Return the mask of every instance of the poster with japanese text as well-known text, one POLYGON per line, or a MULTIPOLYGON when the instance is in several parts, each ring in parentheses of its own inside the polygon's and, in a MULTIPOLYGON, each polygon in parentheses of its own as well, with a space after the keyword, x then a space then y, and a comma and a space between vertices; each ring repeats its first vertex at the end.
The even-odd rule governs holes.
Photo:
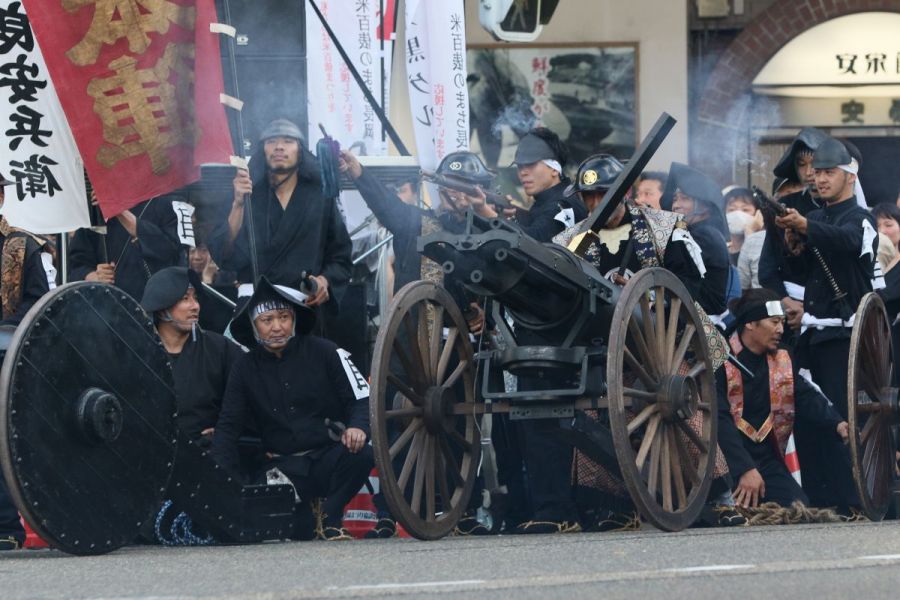
POLYGON ((1 211, 11 225, 39 234, 61 233, 90 225, 85 187, 83 165, 39 47, 35 39, 23 6, 20 1, 0 0, 0 127, 4 133, 0 149, 0 174, 16 184, 6 188, 5 203, 1 211))

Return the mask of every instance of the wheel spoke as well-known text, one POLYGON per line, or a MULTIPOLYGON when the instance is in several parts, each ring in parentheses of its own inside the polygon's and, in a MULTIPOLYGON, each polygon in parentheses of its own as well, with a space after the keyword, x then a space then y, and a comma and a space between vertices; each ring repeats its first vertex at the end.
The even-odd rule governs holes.
POLYGON ((672 358, 672 364, 670 368, 670 373, 678 373, 681 365, 685 358, 687 352, 693 339, 696 329, 694 325, 689 323, 686 327, 675 351, 672 358))
POLYGON ((394 355, 399 359, 403 368, 405 375, 413 382, 413 386, 423 391, 426 387, 421 371, 415 369, 413 365, 412 361, 406 351, 402 346, 398 338, 395 339, 392 345, 394 355))
POLYGON ((411 506, 416 515, 422 516, 422 496, 425 480, 425 475, 429 468, 428 461, 428 453, 430 446, 430 436, 425 433, 423 441, 423 449, 416 462, 415 475, 413 487, 411 506))
POLYGON ((431 332, 430 348, 431 370, 436 380, 437 377, 437 370, 441 353, 441 344, 443 329, 444 306, 438 304, 435 308, 433 316, 433 328, 431 332))
MULTIPOLYGON (((678 503, 676 508, 681 509, 687 506, 687 497, 682 469, 681 459, 679 451, 679 447, 676 441, 676 434, 673 428, 668 428, 667 431, 669 435, 669 453, 672 464, 672 477, 675 484, 676 494, 678 503)), ((685 467, 690 469, 689 462, 685 467)))
POLYGON ((699 362, 691 368, 688 372, 686 376, 689 378, 695 378, 701 374, 706 371, 706 364, 703 362, 699 362))
POLYGON ((423 397, 393 373, 389 373, 387 376, 387 381, 396 387, 412 403, 420 407, 424 406, 425 402, 423 397))
POLYGON ((679 427, 702 454, 709 454, 709 445, 699 437, 698 433, 694 431, 690 425, 681 419, 675 421, 679 427))
POLYGON ((414 417, 418 417, 422 415, 423 411, 422 407, 412 406, 409 406, 398 409, 385 410, 385 418, 388 419, 414 417))
POLYGON ((401 491, 405 494, 406 487, 413 468, 416 463, 423 441, 424 431, 416 431, 412 444, 404 462, 398 481, 398 485, 401 491))
POLYGON ((435 440, 434 436, 428 436, 426 444, 426 452, 423 466, 426 470, 425 479, 426 521, 434 521, 436 512, 435 503, 436 499, 435 480, 435 472, 437 463, 435 449, 435 440))
POLYGON ((433 305, 426 301, 419 304, 417 312, 417 319, 416 335, 418 342, 418 346, 424 373, 427 381, 433 382, 435 373, 432 367, 434 359, 431 353, 428 319, 428 313, 433 310, 433 305))
MULTIPOLYGON (((416 328, 417 324, 413 322, 412 312, 408 312, 404 317, 404 323, 408 343, 410 350, 410 366, 422 381, 424 387, 427 387, 428 381, 428 373, 425 361, 423 359, 419 342, 419 337, 416 328)), ((419 307, 421 313, 424 307, 419 307)))
POLYGON ((447 465, 442 452, 435 452, 437 476, 438 490, 441 500, 441 505, 444 512, 448 512, 452 510, 451 502, 452 496, 447 479, 447 465))
POLYGON ((662 481, 663 509, 669 512, 673 512, 672 481, 672 466, 670 454, 669 435, 671 431, 671 426, 664 427, 660 441, 661 451, 662 481))
POLYGON ((652 415, 656 413, 658 406, 657 404, 650 404, 643 409, 627 426, 627 433, 630 435, 648 420, 652 415))
POLYGON ((469 365, 469 360, 461 360, 455 369, 445 381, 441 383, 442 387, 448 388, 452 387, 463 374, 469 365))
POLYGON ((653 441, 651 446, 650 459, 650 467, 648 481, 648 490, 650 494, 655 500, 657 493, 657 488, 659 477, 659 472, 661 448, 662 445, 660 439, 664 433, 665 427, 664 423, 654 432, 653 441))
POLYGON ((644 390, 637 389, 628 387, 623 387, 623 395, 627 397, 635 398, 647 401, 648 402, 656 402, 657 396, 655 393, 644 390))
POLYGON ((439 446, 446 462, 454 484, 457 487, 462 487, 465 483, 461 474, 459 465, 445 436, 439 436, 439 446))
POLYGON ((654 365, 658 360, 658 347, 650 305, 649 292, 644 292, 640 298, 640 307, 642 319, 642 327, 648 352, 647 357, 654 365))
POLYGON ((667 342, 666 330, 665 307, 665 289, 661 286, 656 288, 655 301, 655 325, 656 349, 661 372, 667 372, 666 362, 668 358, 665 351, 667 342))
POLYGON ((626 346, 623 349, 623 356, 628 366, 643 382, 646 387, 650 388, 654 388, 658 385, 651 376, 637 360, 626 346))
POLYGON ((665 357, 664 364, 661 366, 665 372, 671 372, 674 366, 671 362, 674 358, 676 343, 677 330, 682 303, 681 299, 674 295, 671 300, 668 326, 666 334, 665 357))
POLYGON ((456 327, 449 327, 448 336, 441 351, 439 361, 437 367, 435 380, 439 382, 443 380, 448 366, 459 331, 456 327))
POLYGON ((449 438, 453 439, 457 444, 459 444, 466 453, 472 453, 472 443, 465 439, 459 432, 454 429, 447 429, 446 432, 449 438))
POLYGON ((701 481, 700 477, 695 468, 693 461, 678 432, 676 432, 674 438, 676 445, 677 451, 680 457, 681 463, 686 467, 684 472, 687 473, 689 479, 690 479, 692 486, 696 486, 700 485, 701 481))
MULTIPOLYGON (((657 374, 655 367, 656 362, 653 357, 643 334, 633 316, 628 322, 628 330, 631 338, 634 342, 638 355, 643 360, 637 361, 640 364, 646 366, 647 371, 655 377, 657 374)), ((627 342, 625 346, 627 350, 627 342)))
POLYGON ((638 470, 642 469, 648 453, 652 446, 661 420, 661 415, 655 413, 651 419, 646 430, 638 451, 636 459, 636 466, 638 470))
POLYGON ((870 414, 867 419, 865 424, 860 434, 860 440, 861 444, 866 445, 867 441, 876 425, 877 420, 877 416, 873 414, 870 414))
POLYGON ((424 423, 423 419, 416 419, 410 423, 408 427, 404 431, 391 446, 389 450, 389 454, 392 460, 396 458, 399 453, 409 442, 419 430, 423 427, 424 423))

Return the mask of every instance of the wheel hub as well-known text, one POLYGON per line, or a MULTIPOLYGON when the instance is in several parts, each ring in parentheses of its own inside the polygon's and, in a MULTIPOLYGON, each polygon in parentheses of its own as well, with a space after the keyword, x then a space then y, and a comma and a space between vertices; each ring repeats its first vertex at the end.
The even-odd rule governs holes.
POLYGON ((694 413, 692 400, 695 396, 696 382, 691 378, 680 375, 667 375, 661 380, 659 389, 657 393, 657 401, 662 417, 668 421, 681 420, 686 420, 692 417, 694 413))
POLYGON ((432 434, 437 434, 444 430, 447 425, 447 420, 453 400, 453 394, 452 389, 441 386, 433 386, 427 390, 424 397, 425 403, 423 410, 423 418, 425 427, 428 432, 432 434))
POLYGON ((76 421, 78 429, 86 441, 93 443, 110 443, 116 440, 122 432, 123 424, 123 415, 121 403, 114 395, 99 388, 89 388, 80 395, 76 403, 76 421))

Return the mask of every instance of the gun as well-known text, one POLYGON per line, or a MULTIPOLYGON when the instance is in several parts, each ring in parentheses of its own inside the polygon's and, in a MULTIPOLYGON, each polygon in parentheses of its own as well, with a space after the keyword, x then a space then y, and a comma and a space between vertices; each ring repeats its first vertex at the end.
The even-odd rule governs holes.
MULTIPOLYGON (((452 190, 460 192, 469 196, 478 196, 478 191, 477 186, 443 176, 433 172, 421 169, 420 174, 421 178, 436 185, 452 190)), ((482 190, 486 198, 487 202, 502 210, 511 209, 526 212, 528 210, 511 203, 503 196, 499 193, 487 190, 482 190)))
POLYGON ((758 187, 758 186, 752 185, 751 189, 753 196, 756 201, 759 208, 764 209, 767 207, 775 213, 775 215, 780 217, 787 214, 787 209, 784 205, 768 196, 758 187))

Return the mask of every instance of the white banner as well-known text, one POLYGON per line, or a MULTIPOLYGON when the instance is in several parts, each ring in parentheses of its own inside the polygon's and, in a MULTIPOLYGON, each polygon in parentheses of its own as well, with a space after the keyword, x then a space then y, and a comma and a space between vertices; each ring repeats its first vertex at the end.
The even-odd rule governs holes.
POLYGON ((419 162, 423 169, 434 170, 445 155, 457 151, 467 151, 469 147, 469 113, 465 37, 465 17, 463 0, 443 0, 439 2, 427 2, 419 0, 406 0, 406 31, 405 52, 409 94, 419 162))
POLYGON ((47 68, 20 1, 0 0, 0 129, 3 133, 0 149, 0 172, 17 185, 7 187, 2 213, 11 225, 39 234, 59 233, 90 226, 82 162, 55 90, 49 77, 47 68))
MULTIPOLYGON (((383 138, 381 123, 311 6, 307 6, 306 19, 307 48, 309 147, 313 148, 322 135, 318 124, 323 125, 329 135, 338 140, 343 148, 353 148, 354 154, 378 156, 386 154, 387 145, 383 138)), ((351 3, 344 0, 318 0, 318 7, 376 101, 387 109, 393 40, 393 12, 394 0, 357 0, 351 3), (384 54, 382 55, 381 8, 383 4, 385 8, 384 54)))

